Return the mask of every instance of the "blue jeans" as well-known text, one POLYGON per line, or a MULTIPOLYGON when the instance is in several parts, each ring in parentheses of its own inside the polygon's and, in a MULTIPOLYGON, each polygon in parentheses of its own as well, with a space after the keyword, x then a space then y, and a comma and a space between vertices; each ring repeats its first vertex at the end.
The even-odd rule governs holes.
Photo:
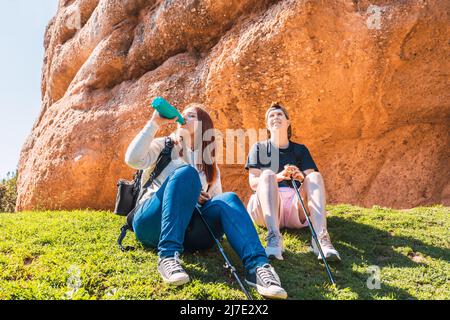
MULTIPOLYGON (((134 215, 133 226, 137 239, 145 246, 158 249, 158 256, 163 257, 171 257, 177 252, 182 253, 184 249, 184 242, 189 236, 188 226, 192 218, 201 190, 201 185, 197 170, 190 166, 184 166, 175 170, 164 182, 157 192, 149 199, 140 204, 134 215)), ((236 194, 228 192, 215 197, 204 204, 200 209, 203 215, 213 230, 217 238, 221 238, 224 232, 230 244, 242 261, 247 271, 252 273, 258 267, 268 263, 268 259, 252 222, 244 206, 236 194)), ((211 242, 210 234, 202 240, 211 242)))

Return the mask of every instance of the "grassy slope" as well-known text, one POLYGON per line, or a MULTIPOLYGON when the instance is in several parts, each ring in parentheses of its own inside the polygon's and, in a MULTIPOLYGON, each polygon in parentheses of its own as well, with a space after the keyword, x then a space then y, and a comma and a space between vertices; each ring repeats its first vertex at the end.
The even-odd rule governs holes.
MULTIPOLYGON (((17 214, 0 214, 0 299, 239 299, 245 298, 232 279, 222 268, 223 261, 217 249, 183 256, 184 266, 194 281, 180 288, 172 288, 162 283, 156 269, 157 256, 155 252, 140 247, 131 233, 124 242, 137 246, 137 250, 125 253, 120 252, 115 244, 119 229, 125 219, 108 212, 77 211, 69 212, 50 212, 25 212, 17 214)), ((450 299, 450 208, 441 206, 424 207, 401 211, 375 207, 368 209, 345 205, 329 206, 329 230, 336 248, 340 251, 343 262, 331 267, 338 284, 336 289, 328 285, 324 268, 308 250, 310 237, 308 230, 284 231, 286 248, 285 260, 273 262, 291 299, 450 299), (368 290, 366 283, 369 275, 367 267, 375 264, 381 268, 381 289, 368 290)), ((231 253, 229 245, 224 241, 224 246, 241 275, 243 271, 236 255, 231 253)), ((264 239, 264 230, 258 229, 261 239, 264 239)), ((252 288, 251 292, 255 298, 260 298, 252 288)))

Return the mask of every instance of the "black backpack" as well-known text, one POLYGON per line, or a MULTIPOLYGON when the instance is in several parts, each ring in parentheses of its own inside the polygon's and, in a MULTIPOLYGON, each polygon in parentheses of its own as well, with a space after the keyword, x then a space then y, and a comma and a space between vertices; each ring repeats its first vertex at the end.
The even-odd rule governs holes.
POLYGON ((166 167, 171 161, 171 154, 174 144, 172 140, 168 137, 166 137, 164 147, 157 159, 155 167, 146 183, 141 187, 141 182, 143 170, 138 170, 134 175, 134 179, 131 181, 127 181, 122 179, 117 183, 118 189, 115 208, 114 212, 119 215, 126 216, 126 224, 122 226, 120 235, 117 241, 119 248, 123 251, 131 250, 134 248, 129 246, 125 247, 122 246, 122 242, 125 237, 128 229, 129 230, 133 231, 132 225, 135 213, 138 206, 136 205, 142 197, 145 191, 166 167))

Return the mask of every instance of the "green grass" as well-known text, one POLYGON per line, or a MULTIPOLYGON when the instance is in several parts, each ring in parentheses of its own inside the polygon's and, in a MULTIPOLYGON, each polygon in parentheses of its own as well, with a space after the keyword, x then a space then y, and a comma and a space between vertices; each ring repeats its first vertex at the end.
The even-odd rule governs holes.
MULTIPOLYGON (((245 299, 244 295, 223 267, 223 260, 216 248, 203 252, 183 255, 184 266, 192 278, 191 282, 180 288, 173 288, 163 283, 156 270, 157 256, 155 251, 142 248, 131 233, 125 240, 126 244, 137 246, 136 250, 124 253, 119 251, 115 242, 124 219, 110 212, 88 211, 47 211, 43 212, 0 213, 0 299, 245 299)), ((328 206, 329 213, 328 224, 331 237, 343 260, 340 264, 331 265, 338 287, 329 286, 324 268, 308 250, 310 238, 309 230, 284 231, 286 249, 284 261, 273 261, 274 265, 291 299, 450 299, 450 293, 450 209, 444 206, 422 207, 409 210, 393 210, 376 206, 370 209, 346 205, 328 206), (381 271, 381 288, 369 290, 367 286, 368 266, 377 265, 381 271)), ((243 272, 241 264, 225 240, 223 244, 242 278, 243 272)), ((264 229, 257 229, 264 244, 264 229)), ((254 298, 261 299, 252 288, 251 293, 254 298)))

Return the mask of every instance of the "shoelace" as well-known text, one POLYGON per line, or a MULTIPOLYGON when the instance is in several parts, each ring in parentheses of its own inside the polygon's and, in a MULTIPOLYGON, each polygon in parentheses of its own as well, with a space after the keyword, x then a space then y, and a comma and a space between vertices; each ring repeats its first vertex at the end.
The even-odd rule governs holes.
POLYGON ((173 258, 167 258, 161 261, 163 265, 165 270, 171 275, 177 272, 181 272, 184 271, 180 263, 179 256, 178 252, 175 252, 175 254, 173 258))
POLYGON ((328 249, 334 249, 334 248, 331 242, 328 232, 324 232, 320 235, 319 236, 319 241, 321 245, 322 249, 324 247, 328 249))
POLYGON ((270 267, 264 266, 262 267, 257 269, 257 273, 263 282, 264 284, 268 285, 273 284, 279 286, 281 285, 278 280, 277 280, 270 267))
POLYGON ((281 237, 277 235, 274 233, 269 233, 266 239, 268 248, 269 247, 277 247, 281 245, 281 237))

